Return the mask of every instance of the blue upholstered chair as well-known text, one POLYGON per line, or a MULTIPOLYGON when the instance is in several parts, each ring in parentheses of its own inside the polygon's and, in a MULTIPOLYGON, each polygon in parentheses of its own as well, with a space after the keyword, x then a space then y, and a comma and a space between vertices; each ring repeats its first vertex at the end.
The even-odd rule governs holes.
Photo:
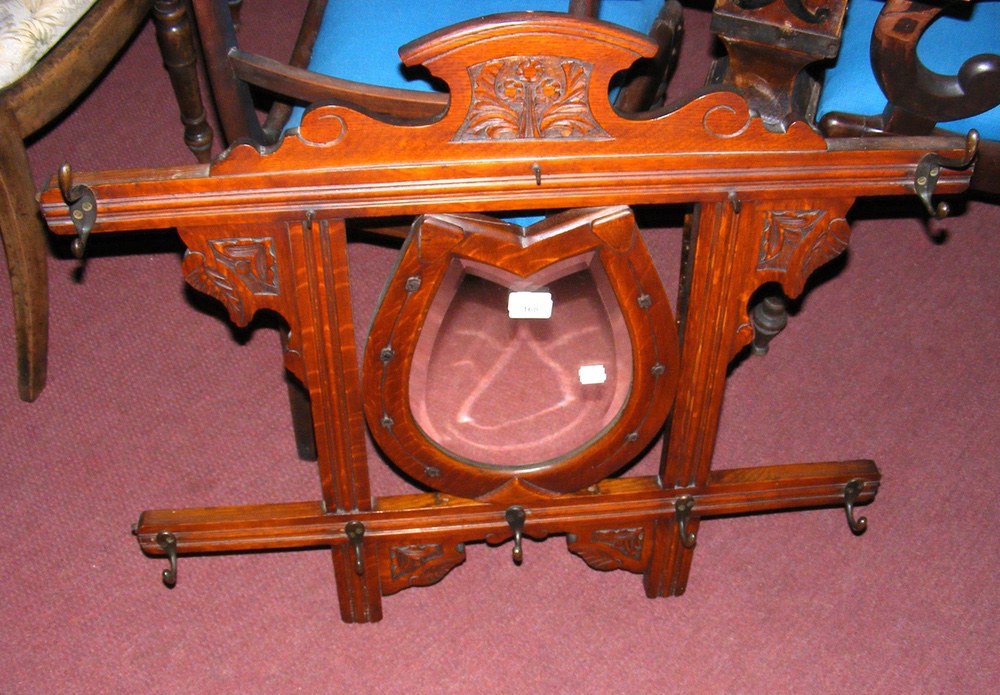
POLYGON ((656 89, 669 65, 680 26, 680 7, 676 0, 436 0, 431 4, 404 0, 310 0, 298 41, 288 65, 240 51, 226 0, 192 0, 217 110, 226 144, 242 138, 265 143, 275 141, 285 129, 296 126, 304 105, 315 103, 340 103, 398 119, 427 117, 443 110, 448 96, 437 91, 425 72, 405 70, 398 59, 398 47, 419 37, 459 22, 501 12, 532 11, 568 12, 594 17, 653 36, 662 47, 661 55, 643 67, 645 73, 634 75, 626 89, 614 92, 617 106, 626 111, 638 110, 655 97, 656 89), (251 88, 260 87, 279 98, 262 126, 252 111, 251 88))
POLYGON ((983 137, 973 187, 1000 194, 1000 0, 956 1, 927 4, 903 0, 851 0, 847 13, 839 56, 825 75, 818 111, 821 127, 828 135, 929 134, 935 127, 963 133, 975 128, 983 137))

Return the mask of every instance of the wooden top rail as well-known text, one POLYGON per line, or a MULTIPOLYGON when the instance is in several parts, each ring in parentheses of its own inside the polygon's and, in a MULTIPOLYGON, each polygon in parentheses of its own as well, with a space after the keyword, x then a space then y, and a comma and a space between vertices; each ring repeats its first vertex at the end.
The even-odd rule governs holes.
MULTIPOLYGON (((89 188, 97 199, 93 232, 301 219, 307 211, 318 217, 370 217, 418 213, 544 209, 619 204, 658 204, 797 196, 848 197, 913 194, 921 161, 932 152, 942 161, 963 159, 966 141, 953 137, 826 140, 806 123, 792 123, 785 132, 769 132, 739 94, 723 86, 635 118, 617 114, 608 100, 608 84, 614 74, 655 49, 648 39, 611 25, 564 15, 524 13, 471 21, 404 47, 400 52, 407 64, 422 63, 450 84, 450 105, 438 119, 403 126, 339 106, 319 106, 307 112, 300 127, 268 151, 248 144, 237 145, 212 164, 150 170, 117 171, 78 175, 71 183, 89 188)), ((64 197, 53 183, 40 197, 43 212, 54 232, 69 235, 76 231, 64 197)), ((957 193, 969 185, 969 170, 940 169, 937 192, 957 193)))

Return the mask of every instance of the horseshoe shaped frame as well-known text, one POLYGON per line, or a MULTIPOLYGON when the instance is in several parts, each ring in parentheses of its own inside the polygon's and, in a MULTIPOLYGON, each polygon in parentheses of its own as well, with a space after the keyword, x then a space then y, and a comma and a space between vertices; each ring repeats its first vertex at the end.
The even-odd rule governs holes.
POLYGON ((573 211, 545 219, 528 228, 483 217, 448 215, 424 216, 416 222, 385 293, 370 332, 363 365, 366 415, 375 440, 394 463, 428 487, 464 497, 523 504, 527 489, 541 498, 578 490, 598 482, 637 457, 659 431, 673 401, 679 370, 679 347, 672 309, 629 208, 620 207, 573 211), (602 267, 628 333, 631 366, 626 398, 615 418, 586 444, 555 459, 508 467, 468 461, 448 452, 419 426, 411 407, 411 370, 424 325, 454 261, 499 270, 519 279, 532 279, 588 255, 602 267))

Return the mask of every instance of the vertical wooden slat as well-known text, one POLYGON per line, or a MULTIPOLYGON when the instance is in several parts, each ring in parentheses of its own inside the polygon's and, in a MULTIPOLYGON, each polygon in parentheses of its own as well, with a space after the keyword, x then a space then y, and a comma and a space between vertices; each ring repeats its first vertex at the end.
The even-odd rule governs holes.
POLYGON ((206 66, 219 118, 226 141, 231 142, 241 138, 247 138, 258 143, 263 142, 263 132, 254 109, 248 85, 236 78, 229 61, 229 51, 236 47, 236 37, 226 0, 192 0, 206 66))
POLYGON ((298 227, 290 227, 290 244, 295 265, 295 295, 305 370, 305 381, 311 395, 318 462, 324 503, 330 511, 365 510, 372 506, 367 470, 361 398, 348 279, 345 226, 343 220, 319 221, 306 220, 298 227))

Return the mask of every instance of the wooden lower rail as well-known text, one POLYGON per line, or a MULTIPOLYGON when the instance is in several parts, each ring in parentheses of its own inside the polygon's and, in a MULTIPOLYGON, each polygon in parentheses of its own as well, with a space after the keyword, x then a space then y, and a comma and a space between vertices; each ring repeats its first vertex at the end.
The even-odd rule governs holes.
MULTIPOLYGON (((373 510, 324 512, 321 502, 299 502, 263 505, 144 511, 134 530, 143 551, 152 555, 166 554, 156 538, 163 531, 174 535, 178 553, 205 553, 251 551, 337 546, 349 543, 346 524, 357 520, 365 525, 365 538, 381 540, 448 537, 461 542, 487 541, 498 542, 511 536, 503 506, 432 493, 377 498, 373 510)), ((872 460, 795 464, 715 471, 705 488, 663 489, 653 476, 607 480, 584 491, 539 501, 526 506, 525 536, 539 538, 583 524, 592 527, 640 524, 676 514, 675 502, 687 495, 694 499, 691 515, 698 518, 844 505, 845 487, 852 481, 861 481, 856 502, 863 505, 874 500, 881 476, 872 460)))

